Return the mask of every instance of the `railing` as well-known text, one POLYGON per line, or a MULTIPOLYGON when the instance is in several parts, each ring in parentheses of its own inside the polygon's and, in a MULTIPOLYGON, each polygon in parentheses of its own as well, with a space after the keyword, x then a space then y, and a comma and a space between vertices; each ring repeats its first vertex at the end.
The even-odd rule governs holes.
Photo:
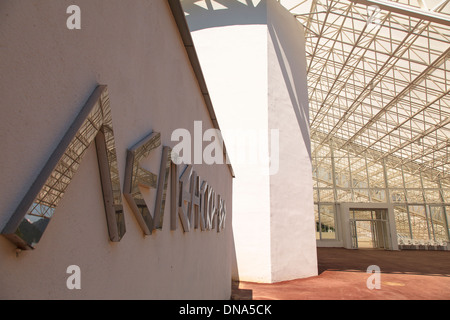
POLYGON ((450 250, 448 243, 444 241, 424 240, 415 240, 407 238, 399 237, 398 236, 398 241, 399 249, 402 250, 437 250, 441 251, 446 250, 450 250))

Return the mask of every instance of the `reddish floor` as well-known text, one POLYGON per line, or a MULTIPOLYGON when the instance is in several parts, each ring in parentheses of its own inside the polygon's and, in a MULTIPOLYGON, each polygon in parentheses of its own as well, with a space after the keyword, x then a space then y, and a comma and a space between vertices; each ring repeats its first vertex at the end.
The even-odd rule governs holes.
POLYGON ((268 299, 281 300, 362 300, 398 300, 402 299, 419 300, 450 300, 450 251, 390 251, 365 249, 351 250, 340 248, 318 248, 318 255, 319 275, 315 277, 294 280, 271 284, 264 284, 244 282, 236 283, 234 285, 232 298, 240 300, 264 300, 268 299), (377 265, 380 269, 381 288, 369 290, 367 286, 367 280, 371 275, 366 272, 369 265, 377 265))

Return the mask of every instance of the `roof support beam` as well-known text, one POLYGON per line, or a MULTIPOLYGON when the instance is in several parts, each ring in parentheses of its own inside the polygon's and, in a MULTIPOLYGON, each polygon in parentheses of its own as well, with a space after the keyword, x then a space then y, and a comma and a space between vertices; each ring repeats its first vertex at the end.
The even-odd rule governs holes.
POLYGON ((429 135, 435 131, 449 124, 450 124, 450 117, 446 117, 444 120, 435 125, 428 128, 428 129, 423 131, 423 133, 417 135, 411 139, 399 145, 387 152, 378 159, 377 158, 378 161, 388 156, 393 154, 418 140, 423 137, 429 135))
POLYGON ((397 103, 400 99, 408 94, 414 88, 428 76, 432 72, 442 64, 450 57, 450 47, 445 51, 434 61, 424 70, 411 82, 393 99, 388 103, 369 121, 365 125, 361 127, 359 131, 355 133, 353 137, 352 137, 347 141, 349 142, 353 140, 368 128, 374 124, 384 113, 397 103))
MULTIPOLYGON (((444 172, 435 168, 429 167, 424 164, 420 165, 414 162, 409 161, 409 159, 403 159, 391 153, 387 154, 376 150, 368 150, 366 154, 361 154, 362 147, 359 144, 351 143, 340 149, 345 150, 355 157, 367 157, 370 162, 381 163, 381 161, 386 161, 386 167, 394 169, 398 169, 400 166, 409 173, 414 174, 417 172, 421 172, 428 175, 432 180, 439 176, 443 179, 450 179, 450 172, 444 172)), ((315 141, 323 143, 323 137, 328 134, 320 132, 317 132, 315 136, 310 137, 315 141)), ((341 144, 345 141, 335 136, 331 139, 341 144)), ((317 158, 323 158, 330 157, 330 155, 328 154, 317 158)), ((436 129, 434 127, 430 130, 436 129)), ((445 125, 443 122, 441 125, 445 125)))
POLYGON ((365 5, 370 6, 378 6, 380 9, 417 18, 423 20, 429 21, 450 26, 450 19, 448 15, 442 14, 437 12, 429 11, 423 9, 400 3, 392 1, 386 0, 350 0, 351 2, 365 5))
MULTIPOLYGON (((411 28, 407 34, 392 53, 391 52, 389 57, 379 69, 372 79, 359 94, 352 104, 344 114, 338 123, 331 130, 325 140, 335 134, 345 122, 352 113, 367 96, 371 94, 373 87, 380 82, 395 65, 400 58, 413 44, 419 36, 427 27, 429 23, 423 25, 412 38, 410 38, 423 21, 419 21, 415 26, 411 28)), ((317 113, 316 115, 311 123, 311 134, 315 133, 316 128, 314 128, 314 120, 318 117, 317 113)), ((322 106, 318 112, 320 113, 322 106)), ((385 19, 389 16, 388 14, 385 19)))
MULTIPOLYGON (((363 152, 370 148, 371 148, 382 140, 387 136, 390 135, 399 128, 415 117, 420 114, 428 108, 439 101, 440 100, 447 96, 450 92, 450 90, 445 91, 447 92, 441 93, 443 94, 431 102, 424 106, 407 119, 400 123, 393 129, 372 143, 368 146, 366 148, 363 152)), ((371 123, 372 119, 368 121, 371 123)), ((417 161, 418 158, 413 159, 417 161)))

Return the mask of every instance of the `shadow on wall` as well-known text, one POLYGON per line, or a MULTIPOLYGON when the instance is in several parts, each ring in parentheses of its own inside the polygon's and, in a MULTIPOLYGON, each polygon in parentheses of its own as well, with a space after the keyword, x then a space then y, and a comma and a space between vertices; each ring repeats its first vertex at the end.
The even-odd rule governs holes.
MULTIPOLYGON (((304 48, 295 48, 298 50, 292 50, 292 46, 299 45, 299 41, 293 41, 292 34, 288 32, 284 32, 283 25, 276 25, 276 20, 272 21, 268 21, 267 16, 267 5, 266 0, 181 0, 182 7, 185 12, 188 25, 191 32, 203 29, 216 27, 236 25, 253 25, 258 24, 267 25, 279 63, 289 95, 292 105, 294 109, 302 136, 310 158, 311 160, 311 153, 308 110, 307 99, 301 99, 301 93, 307 91, 306 85, 301 78, 306 71, 304 63, 305 57, 298 57, 299 50, 304 53, 304 48), (301 76, 296 76, 297 70, 301 70, 304 72, 297 73, 301 76)), ((292 17, 287 11, 281 14, 286 14, 286 18, 292 19, 292 23, 298 25, 299 33, 302 32, 299 22, 292 17)), ((279 10, 285 10, 280 6, 279 10)))
POLYGON ((259 24, 266 24, 266 6, 263 0, 181 0, 181 3, 186 15, 186 19, 188 23, 190 30, 194 31, 207 28, 232 25, 259 24))
MULTIPOLYGON (((302 135, 304 145, 311 160, 311 149, 309 135, 308 100, 305 94, 307 87, 305 76, 306 71, 304 51, 304 44, 300 37, 302 33, 301 26, 298 21, 275 0, 256 0, 180 0, 190 32, 211 28, 240 25, 260 25, 267 26, 268 35, 271 39, 289 98, 296 117, 299 128, 302 135), (285 21, 280 20, 268 21, 268 8, 278 10, 274 13, 281 19, 290 19, 288 26, 284 26, 285 21), (298 28, 298 33, 291 33, 298 28), (298 38, 292 38, 298 34, 298 38), (280 21, 280 26, 276 22, 280 21)), ((252 297, 252 292, 240 291, 237 286, 239 275, 237 266, 235 245, 233 236, 232 243, 232 256, 233 263, 232 267, 233 291, 248 298, 252 297)))
MULTIPOLYGON (((304 45, 299 43, 298 39, 293 39, 291 33, 285 29, 287 23, 284 20, 282 25, 276 25, 276 20, 268 21, 267 26, 285 83, 297 120, 302 137, 310 159, 311 159, 311 151, 309 125, 308 100, 306 97, 301 97, 302 93, 307 92, 307 84, 304 76, 306 72, 306 61, 305 57, 299 56, 300 52, 305 52, 304 45)), ((299 36, 302 31, 298 21, 293 18, 291 24, 296 24, 294 28, 299 27, 299 36)), ((291 18, 290 13, 286 12, 287 18, 291 18)))

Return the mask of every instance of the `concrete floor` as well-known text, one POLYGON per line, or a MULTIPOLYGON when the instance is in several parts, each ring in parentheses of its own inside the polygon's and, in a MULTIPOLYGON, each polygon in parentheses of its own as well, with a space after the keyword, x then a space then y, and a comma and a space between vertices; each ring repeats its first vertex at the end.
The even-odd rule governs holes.
POLYGON ((266 284, 243 282, 233 284, 232 299, 241 300, 376 300, 450 300, 450 251, 417 251, 413 250, 391 251, 367 249, 351 250, 340 248, 317 248, 319 275, 315 277, 294 280, 271 284, 266 284), (381 288, 369 290, 367 286, 367 280, 371 275, 366 272, 369 265, 377 265, 380 269, 381 288))

